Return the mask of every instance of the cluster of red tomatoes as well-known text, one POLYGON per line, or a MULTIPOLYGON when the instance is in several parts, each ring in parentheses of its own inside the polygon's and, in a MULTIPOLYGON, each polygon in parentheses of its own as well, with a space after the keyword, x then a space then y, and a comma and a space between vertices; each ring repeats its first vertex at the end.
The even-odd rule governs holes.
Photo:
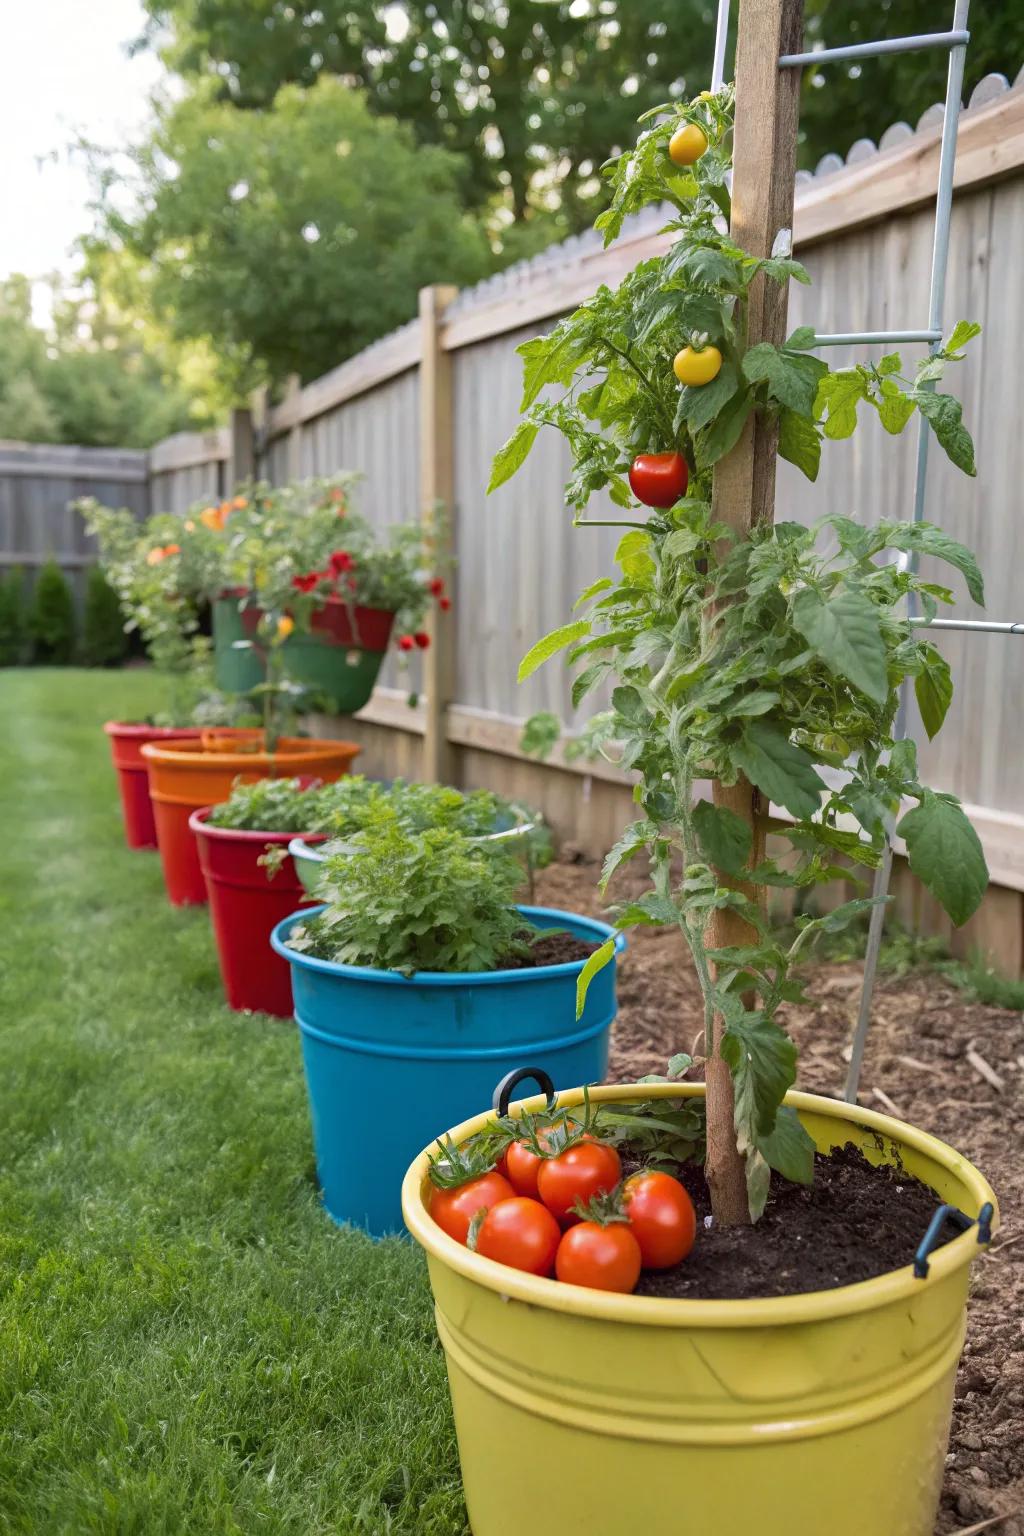
POLYGON ((447 1234, 487 1258, 529 1273, 595 1289, 624 1293, 634 1291, 643 1268, 665 1270, 683 1261, 693 1245, 697 1225, 693 1205, 680 1182, 667 1173, 651 1170, 634 1173, 623 1180, 621 1161, 616 1149, 571 1121, 553 1128, 528 1130, 522 1139, 512 1140, 492 1168, 452 1187, 435 1187, 431 1194, 430 1215, 447 1234))
MULTIPOLYGON (((430 645, 430 636, 425 630, 413 633, 407 633, 400 636, 398 642, 399 648, 405 652, 409 652, 415 647, 426 650, 430 645)), ((431 580, 428 585, 428 589, 432 596, 437 600, 439 609, 443 612, 449 612, 452 606, 451 599, 445 593, 445 585, 443 579, 438 577, 431 580)))

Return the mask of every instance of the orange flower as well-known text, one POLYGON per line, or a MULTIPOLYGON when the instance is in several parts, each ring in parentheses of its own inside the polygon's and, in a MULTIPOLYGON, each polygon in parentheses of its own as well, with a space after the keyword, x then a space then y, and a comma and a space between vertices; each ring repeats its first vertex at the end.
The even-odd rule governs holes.
POLYGON ((184 524, 184 527, 187 532, 191 533, 195 531, 195 522, 191 519, 187 519, 184 524))
POLYGON ((238 510, 244 509, 247 505, 247 499, 242 496, 236 496, 231 504, 231 508, 238 510))
POLYGON ((295 626, 294 619, 287 614, 279 618, 277 625, 277 637, 280 641, 286 639, 293 631, 295 626))
POLYGON ((163 548, 164 557, 180 553, 181 546, 176 543, 170 543, 163 548))
POLYGON ((223 524, 223 520, 221 516, 220 509, 215 507, 208 507, 200 513, 200 522, 207 528, 213 531, 219 531, 223 524))
POLYGON ((154 547, 148 553, 146 557, 146 563, 150 566, 155 566, 163 561, 165 557, 165 550, 161 547, 154 547))

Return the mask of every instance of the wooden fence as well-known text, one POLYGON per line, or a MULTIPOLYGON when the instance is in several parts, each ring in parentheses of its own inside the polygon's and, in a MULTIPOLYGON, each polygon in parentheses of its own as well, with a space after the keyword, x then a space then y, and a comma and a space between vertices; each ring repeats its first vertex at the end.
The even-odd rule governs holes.
POLYGON ((109 504, 128 507, 141 519, 150 511, 149 475, 147 453, 138 451, 0 442, 0 572, 17 567, 30 576, 52 557, 67 575, 79 602, 84 594, 85 570, 96 559, 80 518, 70 507, 73 500, 89 495, 109 504))
MULTIPOLYGON (((559 751, 547 766, 526 758, 519 745, 523 717, 550 708, 572 725, 566 673, 555 662, 517 688, 516 661, 537 637, 564 621, 580 588, 610 567, 615 531, 572 529, 560 495, 569 464, 557 434, 542 435, 526 468, 494 497, 485 498, 491 456, 515 425, 521 383, 516 346, 666 244, 655 209, 608 253, 587 233, 462 294, 441 286, 423 290, 419 318, 303 388, 294 381, 282 403, 234 413, 230 429, 171 437, 149 454, 152 508, 181 511, 198 499, 218 497, 252 472, 276 482, 348 469, 365 476, 359 505, 376 525, 417 518, 439 498, 447 505, 456 566, 454 610, 432 648, 403 675, 391 664, 368 707, 342 730, 360 740, 368 771, 445 776, 468 785, 482 783, 540 804, 561 833, 592 852, 607 846, 633 811, 627 778, 612 764, 569 763, 559 751)), ((1024 243, 1024 70, 1012 90, 1001 77, 986 77, 961 120, 946 317, 979 319, 986 331, 955 380, 979 449, 980 475, 970 482, 933 453, 926 515, 977 550, 988 583, 988 617, 1018 619, 1018 573, 1024 570, 1024 530, 1019 489, 1024 477, 1017 353, 1024 317, 1019 265, 1024 243)), ((845 165, 833 155, 798 181, 793 238, 814 282, 791 297, 791 325, 812 323, 821 331, 924 326, 941 109, 929 108, 915 128, 898 123, 875 145, 855 144, 845 165)), ((963 797, 983 841, 995 883, 985 905, 956 945, 981 944, 1015 975, 1024 971, 1024 739, 1015 680, 1024 661, 1019 639, 948 634, 939 643, 954 668, 958 695, 943 737, 920 748, 928 780, 963 797)), ((910 516, 914 446, 867 422, 852 442, 827 445, 818 486, 811 488, 786 464, 780 470, 776 516, 805 520, 834 510, 865 517, 910 516)), ((894 881, 898 907, 906 919, 949 936, 948 925, 903 870, 894 881)), ((957 616, 974 616, 973 604, 958 597, 957 616)), ((833 351, 833 364, 864 354, 833 351)), ((338 724, 320 719, 315 728, 337 733, 338 724)))

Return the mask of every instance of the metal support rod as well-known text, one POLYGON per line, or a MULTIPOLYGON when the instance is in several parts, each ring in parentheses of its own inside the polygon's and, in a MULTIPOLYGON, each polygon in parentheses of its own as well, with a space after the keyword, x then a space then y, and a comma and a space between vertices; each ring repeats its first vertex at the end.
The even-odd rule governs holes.
POLYGON ((878 331, 816 334, 812 347, 848 345, 886 344, 892 342, 926 342, 933 343, 941 339, 941 330, 937 329, 920 330, 878 331))
MULTIPOLYGON (((966 30, 969 0, 955 0, 952 32, 945 36, 954 40, 950 52, 942 132, 934 230, 928 319, 929 327, 940 335, 931 342, 931 350, 936 352, 941 335, 948 256, 954 173, 966 48, 969 35, 966 30)), ((874 882, 873 895, 878 904, 872 908, 858 1016, 851 1046, 851 1059, 844 1089, 846 1102, 855 1103, 869 1024, 891 874, 894 818, 887 823, 885 849, 874 882)), ((924 416, 920 416, 913 512, 914 522, 923 522, 926 488, 929 428, 924 416)), ((909 698, 906 677, 900 687, 899 704, 893 735, 896 741, 906 735, 909 698)), ((917 562, 912 554, 909 569, 914 570, 917 562)), ((911 593, 909 617, 914 620, 911 593)), ((892 51, 875 47, 872 52, 892 51)))
POLYGON ((952 49, 965 47, 970 37, 966 29, 954 27, 952 31, 901 37, 781 56, 778 65, 783 68, 817 65, 828 62, 865 57, 874 57, 933 48, 952 49))
POLYGON ((725 60, 730 12, 730 0, 719 0, 717 18, 711 86, 713 92, 719 91, 724 83, 725 60))
POLYGON ((915 627, 956 631, 1024 635, 1024 622, 974 621, 962 620, 911 618, 910 623, 915 627))

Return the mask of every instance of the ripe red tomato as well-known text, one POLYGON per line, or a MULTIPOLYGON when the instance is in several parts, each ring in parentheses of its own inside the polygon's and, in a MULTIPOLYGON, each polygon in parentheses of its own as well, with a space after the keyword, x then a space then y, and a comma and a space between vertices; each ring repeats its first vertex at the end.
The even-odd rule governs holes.
POLYGON ((547 1276, 552 1274, 562 1232, 554 1216, 539 1201, 516 1195, 493 1206, 479 1227, 476 1238, 476 1252, 498 1262, 534 1275, 547 1276))
POLYGON ((688 483, 688 468, 684 456, 677 452, 638 455, 633 461, 628 475, 629 483, 633 493, 642 504, 653 508, 666 509, 671 507, 685 495, 688 483))
POLYGON ((415 645, 414 636, 407 634, 403 634, 398 641, 399 648, 405 652, 411 651, 415 645))
POLYGON ((553 1158, 544 1161, 537 1174, 537 1191, 542 1201, 564 1226, 579 1220, 572 1208, 576 1202, 586 1203, 597 1194, 609 1191, 617 1185, 621 1177, 621 1163, 617 1151, 611 1146, 590 1139, 572 1145, 553 1158))
POLYGON ((635 1174, 626 1180, 623 1190, 623 1199, 630 1227, 639 1245, 644 1268, 662 1269, 671 1267, 682 1261, 692 1248, 696 1230, 696 1216, 689 1195, 678 1180, 664 1172, 646 1171, 635 1174))
MULTIPOLYGON (((524 1140, 510 1143, 505 1155, 506 1167, 501 1170, 509 1180, 518 1194, 538 1200, 537 1175, 543 1160, 524 1140)), ((550 1143, 552 1133, 550 1128, 539 1130, 537 1138, 542 1147, 547 1147, 550 1143)))
POLYGON ((433 1188, 430 1202, 430 1214, 441 1228, 458 1242, 465 1244, 473 1217, 478 1211, 489 1209, 502 1201, 513 1198, 515 1193, 508 1181, 494 1170, 455 1188, 447 1189, 433 1188))
POLYGON ((559 1281, 612 1292, 629 1293, 635 1289, 642 1267, 640 1246, 627 1224, 620 1221, 603 1225, 584 1220, 563 1233, 556 1256, 556 1276, 559 1281))

